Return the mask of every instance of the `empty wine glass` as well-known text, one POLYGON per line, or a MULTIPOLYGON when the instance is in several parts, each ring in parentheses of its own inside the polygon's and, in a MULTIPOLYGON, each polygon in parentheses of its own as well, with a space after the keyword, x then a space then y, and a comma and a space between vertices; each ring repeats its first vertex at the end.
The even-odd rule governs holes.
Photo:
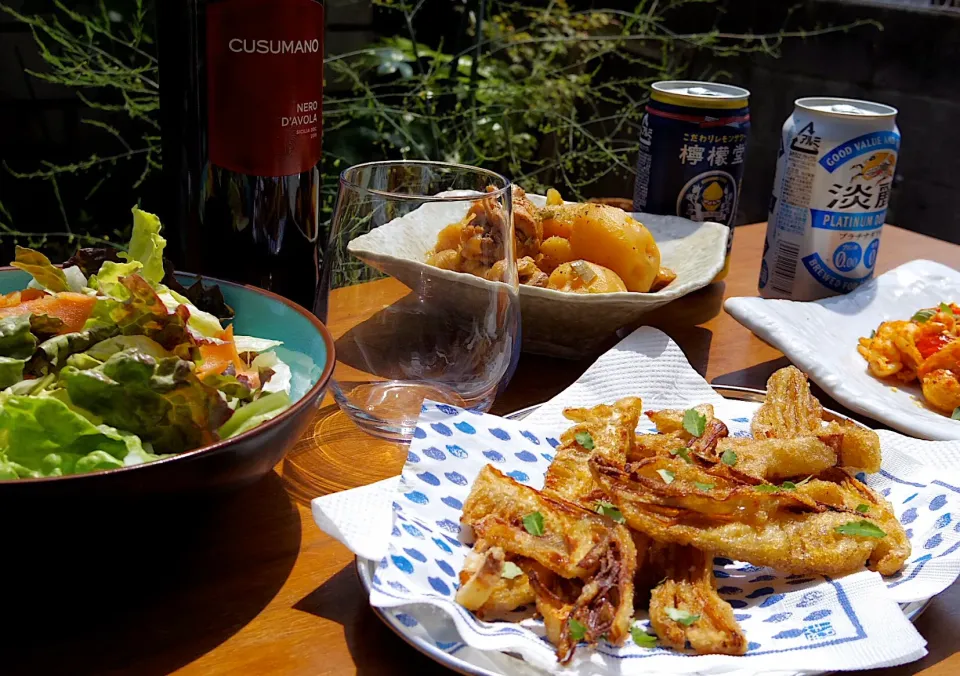
POLYGON ((485 411, 513 373, 519 353, 520 317, 511 184, 504 176, 483 169, 437 162, 385 162, 356 165, 342 172, 328 246, 325 252, 318 312, 335 337, 337 359, 331 389, 338 404, 360 427, 380 436, 402 440, 412 435, 424 399, 485 411))

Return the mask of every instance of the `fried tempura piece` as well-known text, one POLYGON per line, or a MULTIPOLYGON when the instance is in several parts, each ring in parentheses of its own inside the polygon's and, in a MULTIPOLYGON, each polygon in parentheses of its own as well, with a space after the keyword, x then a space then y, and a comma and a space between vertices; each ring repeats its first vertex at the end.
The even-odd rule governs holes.
POLYGON ((664 456, 669 456, 679 448, 685 448, 689 440, 689 435, 676 432, 665 434, 641 434, 635 436, 634 446, 627 458, 629 462, 634 462, 659 455, 664 456))
POLYGON ((635 440, 635 432, 642 409, 642 400, 637 397, 627 397, 619 400, 612 405, 601 404, 592 408, 568 408, 564 410, 564 416, 577 424, 563 433, 560 440, 565 444, 577 444, 576 435, 584 431, 589 433, 594 446, 594 451, 611 461, 623 464, 634 448, 635 440))
POLYGON ((477 540, 472 551, 465 558, 463 568, 459 574, 460 586, 455 598, 456 602, 470 610, 479 610, 488 600, 496 585, 501 579, 501 573, 505 557, 502 547, 491 547, 484 540, 477 540))
POLYGON ((543 495, 575 503, 588 510, 595 511, 599 501, 608 499, 594 479, 588 463, 593 451, 588 451, 575 442, 562 444, 557 450, 553 461, 548 468, 544 481, 543 495))
POLYGON ((493 546, 502 547, 505 552, 532 559, 558 574, 566 578, 589 577, 599 566, 599 556, 615 535, 612 521, 595 513, 589 512, 569 502, 548 497, 530 487, 519 483, 488 465, 481 470, 463 507, 461 522, 471 526, 478 539, 483 539, 493 546), (523 517, 539 512, 543 520, 543 535, 534 535, 524 527, 523 517))
POLYGON ((876 525, 886 534, 878 543, 872 554, 868 563, 870 569, 885 575, 892 575, 902 568, 911 551, 911 546, 902 525, 896 516, 890 503, 846 471, 835 468, 821 474, 819 478, 798 486, 797 491, 821 503, 846 511, 849 515, 863 516, 876 525))
POLYGON ((673 460, 658 458, 630 465, 627 471, 603 463, 602 459, 594 457, 590 462, 597 481, 620 510, 630 527, 644 532, 658 541, 689 545, 735 559, 776 568, 789 573, 811 573, 827 575, 842 575, 858 570, 866 560, 879 556, 892 544, 885 539, 839 532, 837 528, 871 517, 815 501, 801 491, 776 489, 769 492, 725 479, 700 468, 673 460), (671 474, 663 475, 657 469, 665 470, 671 474))
POLYGON ((816 436, 822 426, 823 409, 819 401, 811 394, 806 375, 794 367, 790 366, 776 371, 767 381, 767 395, 764 403, 757 411, 750 425, 754 439, 776 438, 784 439, 802 436, 816 436))
POLYGON ((758 441, 750 439, 721 439, 716 451, 721 458, 725 451, 732 450, 736 456, 736 471, 757 479, 776 483, 789 478, 815 475, 836 465, 838 457, 835 450, 815 437, 810 436, 788 439, 766 439, 758 441))
MULTIPOLYGON (((647 411, 645 415, 653 422, 659 434, 679 433, 686 441, 693 437, 683 428, 683 421, 686 411, 678 409, 665 409, 657 411, 647 411)), ((708 404, 702 404, 693 408, 705 417, 708 422, 714 419, 714 409, 712 405, 708 404)))
POLYGON ((741 655, 747 651, 747 641, 734 617, 732 607, 717 594, 712 564, 713 555, 705 553, 693 547, 678 545, 657 545, 656 549, 667 578, 652 591, 649 610, 650 621, 661 643, 681 651, 688 641, 698 654, 720 654, 741 655), (668 609, 683 611, 696 618, 688 627, 668 616, 668 609))
POLYGON ((584 628, 583 641, 593 645, 603 637, 614 645, 623 644, 633 620, 633 580, 637 555, 626 528, 617 525, 618 535, 624 535, 625 539, 618 538, 601 554, 598 571, 580 586, 577 581, 564 580, 538 566, 532 566, 528 572, 536 597, 537 609, 543 617, 547 636, 556 647, 556 653, 560 663, 568 663, 572 657, 577 642, 571 635, 571 623, 575 621, 584 628))
MULTIPOLYGON (((719 440, 728 437, 729 431, 724 423, 714 417, 714 408, 708 404, 702 404, 694 409, 706 419, 703 434, 698 437, 693 435, 684 428, 683 422, 686 411, 675 409, 668 409, 657 411, 650 411, 646 414, 655 425, 660 433, 666 435, 672 435, 682 441, 682 446, 686 448, 692 453, 710 462, 718 461, 717 446, 719 440)), ((676 447, 670 447, 667 451, 676 451, 676 447)))
POLYGON ((870 473, 879 472, 881 464, 881 456, 880 439, 876 432, 861 426, 850 420, 844 420, 836 422, 829 422, 820 433, 821 440, 827 435, 834 435, 839 438, 838 451, 838 458, 837 465, 854 470, 863 471, 870 473))

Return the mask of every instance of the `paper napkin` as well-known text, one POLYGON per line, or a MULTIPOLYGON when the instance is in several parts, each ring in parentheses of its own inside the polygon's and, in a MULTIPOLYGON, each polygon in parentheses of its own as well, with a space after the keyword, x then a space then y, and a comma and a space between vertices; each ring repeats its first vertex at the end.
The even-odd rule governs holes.
MULTIPOLYGON (((441 616, 471 649, 517 653, 533 666, 556 673, 766 673, 791 669, 789 673, 873 668, 913 661, 925 654, 925 642, 903 615, 898 603, 928 598, 949 586, 960 572, 960 484, 951 468, 930 469, 900 450, 898 443, 923 444, 891 433, 883 435, 883 472, 866 477, 867 482, 890 500, 908 531, 914 550, 905 569, 892 579, 867 571, 837 579, 797 576, 718 558, 714 563, 720 594, 731 603, 750 643, 747 656, 694 655, 627 644, 578 650, 575 663, 569 668, 558 667, 540 622, 484 623, 454 602, 458 572, 471 543, 460 529, 460 511, 477 471, 489 462, 522 483, 540 487, 560 434, 570 424, 562 418, 563 406, 611 402, 625 395, 641 395, 646 409, 710 402, 735 436, 748 436, 750 419, 759 404, 720 399, 686 361, 678 347, 661 332, 644 327, 602 357, 580 380, 524 421, 517 422, 437 404, 425 404, 401 478, 313 500, 313 512, 318 525, 362 557, 378 563, 371 590, 370 604, 390 610, 404 626, 415 626, 423 616, 441 616)), ((641 431, 653 431, 644 418, 641 431)))

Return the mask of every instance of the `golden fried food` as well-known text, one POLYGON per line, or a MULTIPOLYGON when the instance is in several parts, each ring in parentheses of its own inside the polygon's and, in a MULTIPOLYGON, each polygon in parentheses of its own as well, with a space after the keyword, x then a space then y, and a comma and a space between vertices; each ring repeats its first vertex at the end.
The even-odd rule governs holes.
POLYGON ((635 292, 649 292, 660 269, 660 252, 649 230, 622 210, 604 205, 586 203, 576 214, 570 239, 574 255, 612 270, 623 280, 627 290, 635 292))
POLYGON ((805 375, 790 366, 770 377, 768 397, 751 422, 755 438, 732 438, 709 404, 692 409, 648 411, 658 434, 635 434, 643 402, 630 396, 610 405, 566 409, 563 414, 575 424, 564 432, 540 491, 520 484, 488 465, 480 472, 463 507, 462 522, 471 526, 477 539, 461 573, 457 601, 482 617, 500 617, 533 601, 561 663, 568 662, 578 641, 596 643, 602 636, 616 645, 626 639, 635 603, 648 599, 651 622, 663 646, 682 649, 689 644, 697 653, 745 654, 746 640, 729 605, 718 595, 711 565, 715 554, 796 574, 840 576, 868 567, 887 576, 900 570, 911 553, 909 541, 890 504, 854 477, 854 471, 879 471, 880 448, 878 435, 847 420, 824 422, 822 406, 811 393, 805 375))
POLYGON ((834 449, 813 436, 786 439, 768 439, 762 440, 725 438, 718 443, 717 452, 720 457, 729 450, 736 455, 736 471, 759 480, 776 483, 786 479, 815 475, 836 465, 839 457, 834 449))
POLYGON ((909 383, 918 379, 925 399, 932 407, 948 415, 954 415, 960 408, 960 309, 956 303, 940 303, 938 307, 921 309, 909 321, 898 320, 881 323, 871 336, 859 338, 857 350, 868 363, 868 371, 877 378, 895 377, 900 382, 909 383))
POLYGON ((576 293, 605 293, 624 292, 628 289, 614 271, 599 265, 582 260, 577 260, 561 264, 550 274, 548 287, 560 291, 576 293))
POLYGON ((540 257, 538 261, 538 265, 544 272, 548 274, 552 272, 560 265, 564 263, 569 263, 575 259, 569 240, 563 238, 558 236, 549 236, 542 244, 540 248, 540 257))
MULTIPOLYGON (((590 462, 596 480, 617 506, 630 527, 644 532, 657 541, 695 546, 731 558, 771 567, 790 573, 841 575, 859 570, 867 559, 878 566, 891 544, 887 535, 876 537, 847 534, 836 529, 863 521, 873 523, 873 519, 856 511, 817 502, 799 491, 780 489, 765 490, 726 479, 719 474, 678 461, 657 458, 632 464, 625 470, 605 464, 601 458, 593 457, 590 462), (669 472, 670 484, 666 482, 659 470, 669 472)), ((883 561, 883 568, 888 571, 897 561, 883 561)))
POLYGON ((822 427, 823 408, 819 401, 811 394, 806 375, 794 367, 790 366, 777 371, 767 380, 767 392, 765 401, 754 416, 750 426, 754 439, 775 438, 783 439, 800 436, 816 435, 822 427))
POLYGON ((713 555, 688 546, 676 545, 656 545, 654 556, 662 560, 661 566, 665 573, 663 581, 652 590, 649 610, 650 622, 662 644, 678 650, 684 649, 687 643, 699 654, 718 654, 741 655, 747 651, 747 641, 734 616, 732 607, 717 594, 713 570, 713 555))

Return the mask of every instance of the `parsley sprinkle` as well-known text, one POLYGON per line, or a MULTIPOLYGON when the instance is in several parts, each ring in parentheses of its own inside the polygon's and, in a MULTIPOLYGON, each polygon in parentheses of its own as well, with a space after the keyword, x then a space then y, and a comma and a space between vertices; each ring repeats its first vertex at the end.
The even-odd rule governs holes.
POLYGON ((721 458, 722 462, 727 465, 732 467, 736 465, 737 461, 737 457, 735 452, 731 449, 728 449, 722 454, 721 458))
POLYGON ((956 407, 958 408, 955 408, 951 416, 952 420, 960 420, 960 407, 956 407))
POLYGON ((842 525, 835 528, 835 532, 844 535, 858 536, 875 538, 879 539, 885 537, 886 533, 876 525, 866 520, 862 520, 858 522, 851 522, 842 525))
POLYGON ((690 456, 688 448, 681 447, 670 451, 671 455, 679 456, 682 459, 689 464, 692 464, 693 462, 690 456))
POLYGON ((946 304, 948 303, 941 302, 939 306, 939 311, 947 315, 953 318, 954 314, 951 305, 946 304))
POLYGON ((506 560, 503 565, 500 577, 506 579, 511 580, 523 574, 522 569, 514 563, 506 560))
POLYGON ((568 621, 570 638, 575 641, 583 640, 586 634, 586 627, 574 618, 570 618, 568 621))
POLYGON ((577 443, 587 450, 593 450, 595 446, 592 435, 587 431, 580 431, 575 434, 575 439, 577 443))
POLYGON ((625 519, 620 511, 616 506, 609 502, 603 501, 598 501, 596 509, 597 513, 607 517, 618 523, 624 523, 625 519))
POLYGON ((711 483, 694 482, 695 487, 702 491, 708 491, 712 490, 715 486, 715 484, 711 483))
POLYGON ((673 620, 685 626, 690 626, 700 619, 700 614, 694 615, 685 610, 679 609, 672 607, 667 607, 665 610, 666 614, 673 620))
POLYGON ((755 486, 756 490, 763 493, 773 493, 779 490, 777 486, 772 484, 762 484, 755 486))
POLYGON ((651 649, 657 647, 657 637, 647 633, 642 627, 634 625, 630 630, 631 636, 635 644, 640 647, 651 649))
POLYGON ((685 411, 683 421, 683 428, 690 434, 695 437, 701 437, 705 431, 706 417, 700 413, 695 409, 689 409, 685 411))
POLYGON ((544 520, 542 514, 538 511, 525 515, 522 519, 523 524, 528 533, 535 536, 542 536, 544 533, 544 520))
POLYGON ((918 323, 924 323, 928 321, 936 315, 936 311, 929 309, 924 309, 917 312, 912 316, 911 320, 918 323))
POLYGON ((870 508, 868 504, 862 503, 856 507, 856 511, 860 513, 866 513, 868 512, 870 508))
POLYGON ((671 484, 675 479, 675 473, 669 470, 665 469, 660 469, 656 471, 661 477, 666 484, 671 484))
POLYGON ((782 488, 788 490, 794 490, 797 488, 797 484, 791 481, 784 481, 781 485, 782 488))

